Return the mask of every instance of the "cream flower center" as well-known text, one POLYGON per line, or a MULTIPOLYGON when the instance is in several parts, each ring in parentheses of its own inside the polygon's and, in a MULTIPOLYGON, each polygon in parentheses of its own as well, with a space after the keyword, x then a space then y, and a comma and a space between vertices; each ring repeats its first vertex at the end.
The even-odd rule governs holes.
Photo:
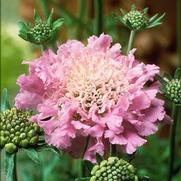
POLYGON ((119 63, 112 60, 108 60, 103 57, 88 57, 83 61, 80 59, 76 59, 71 67, 70 66, 69 72, 67 75, 67 91, 66 96, 79 102, 84 111, 88 111, 94 106, 96 106, 100 114, 105 112, 106 106, 110 106, 115 105, 120 95, 128 89, 129 85, 128 80, 126 79, 122 65, 119 63))

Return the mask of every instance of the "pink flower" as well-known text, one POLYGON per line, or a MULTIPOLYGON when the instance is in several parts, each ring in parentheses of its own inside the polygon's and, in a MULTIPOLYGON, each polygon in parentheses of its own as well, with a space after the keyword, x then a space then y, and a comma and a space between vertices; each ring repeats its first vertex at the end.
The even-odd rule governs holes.
POLYGON ((144 86, 149 81, 153 81, 156 74, 159 74, 159 68, 155 65, 146 65, 137 61, 133 55, 135 50, 130 51, 128 56, 122 55, 120 51, 120 45, 116 44, 111 47, 112 40, 110 36, 102 34, 100 37, 93 36, 88 39, 88 45, 86 46, 79 41, 73 40, 59 46, 56 56, 51 50, 45 52, 41 58, 29 63, 29 75, 24 75, 20 76, 17 82, 21 89, 16 98, 16 106, 19 108, 34 108, 39 113, 31 118, 35 121, 44 129, 47 143, 69 152, 74 155, 95 162, 95 155, 97 153, 103 156, 108 149, 108 144, 114 144, 120 146, 126 153, 131 154, 139 147, 146 143, 146 136, 153 134, 158 130, 158 123, 164 119, 165 113, 162 101, 156 97, 159 90, 159 85, 153 82, 152 86, 144 86), (87 143, 86 139, 89 138, 87 143))

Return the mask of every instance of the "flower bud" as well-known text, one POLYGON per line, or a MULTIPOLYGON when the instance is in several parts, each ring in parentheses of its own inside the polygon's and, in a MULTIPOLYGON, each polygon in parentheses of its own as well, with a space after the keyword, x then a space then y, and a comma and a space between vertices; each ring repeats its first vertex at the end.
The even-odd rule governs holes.
POLYGON ((15 144, 11 143, 7 143, 4 147, 6 151, 7 152, 11 154, 17 151, 17 146, 15 144))
POLYGON ((136 10, 132 10, 123 16, 123 20, 126 22, 129 22, 132 28, 133 29, 137 30, 144 29, 148 24, 148 19, 144 12, 136 10))
POLYGON ((55 36, 59 30, 64 21, 64 19, 62 18, 60 18, 55 21, 52 20, 53 11, 51 11, 51 12, 47 20, 48 21, 43 21, 36 11, 34 13, 34 19, 35 23, 34 24, 22 22, 19 23, 20 28, 19 32, 19 36, 25 40, 36 44, 40 44, 44 45, 50 42, 54 39, 55 39, 55 36))
POLYGON ((170 99, 171 100, 176 104, 181 104, 181 80, 177 79, 171 79, 173 80, 169 81, 165 87, 166 89, 166 93, 170 99))
POLYGON ((29 146, 34 145, 38 142, 40 131, 40 130, 37 124, 29 121, 30 120, 28 120, 31 115, 31 113, 27 111, 18 110, 15 108, 11 108, 13 109, 7 110, 5 111, 0 113, 1 117, 0 124, 4 126, 1 127, 0 136, 0 147, 2 148, 4 147, 7 152, 12 153, 17 150, 18 147, 24 147, 24 148, 29 146))
POLYGON ((142 30, 158 26, 158 25, 162 24, 161 20, 164 18, 165 14, 165 13, 160 16, 158 13, 153 16, 154 17, 149 18, 147 15, 148 8, 146 8, 142 10, 141 11, 137 9, 135 5, 132 5, 132 7, 130 11, 129 12, 125 12, 125 11, 121 9, 122 14, 119 18, 122 24, 127 27, 131 30, 139 31, 142 30))
POLYGON ((91 173, 92 177, 91 177, 90 181, 97 181, 101 180, 112 181, 110 180, 115 181, 119 180, 124 181, 136 181, 138 180, 138 176, 137 178, 134 167, 129 163, 124 160, 120 159, 116 157, 109 157, 108 160, 106 160, 102 161, 99 165, 95 165, 92 170, 91 173))

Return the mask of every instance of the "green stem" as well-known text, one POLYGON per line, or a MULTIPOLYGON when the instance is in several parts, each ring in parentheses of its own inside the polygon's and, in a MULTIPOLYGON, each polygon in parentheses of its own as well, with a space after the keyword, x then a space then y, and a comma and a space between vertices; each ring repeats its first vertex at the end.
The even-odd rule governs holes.
POLYGON ((133 46, 133 43, 136 32, 135 30, 131 30, 131 31, 128 44, 127 53, 127 55, 132 48, 133 46))
POLYGON ((96 35, 100 35, 102 33, 103 29, 103 5, 102 0, 94 0, 95 17, 95 33, 96 35))
POLYGON ((178 111, 176 106, 173 102, 172 111, 172 115, 173 123, 171 127, 170 138, 170 149, 169 164, 168 179, 168 181, 172 181, 172 178, 174 170, 174 166, 175 152, 175 144, 176 140, 175 142, 176 134, 177 118, 177 111, 178 111))
MULTIPOLYGON (((84 147, 83 154, 83 158, 84 156, 89 144, 90 136, 88 136, 86 140, 85 149, 84 147)), ((81 170, 83 171, 81 172, 83 177, 86 176, 86 169, 84 167, 84 160, 82 160, 82 165, 81 163, 82 169, 81 170)))
POLYGON ((13 175, 13 181, 17 181, 18 180, 17 177, 17 154, 15 152, 14 158, 14 162, 13 175))
POLYGON ((47 3, 47 0, 42 0, 40 1, 41 3, 42 8, 45 18, 48 18, 49 16, 49 11, 47 3))
MULTIPOLYGON (((78 18, 80 21, 84 23, 84 20, 86 16, 86 1, 84 0, 79 0, 79 5, 78 18)), ((81 39, 82 31, 83 30, 82 25, 81 27, 78 23, 77 26, 78 24, 77 33, 77 39, 81 40, 79 39, 81 39)))

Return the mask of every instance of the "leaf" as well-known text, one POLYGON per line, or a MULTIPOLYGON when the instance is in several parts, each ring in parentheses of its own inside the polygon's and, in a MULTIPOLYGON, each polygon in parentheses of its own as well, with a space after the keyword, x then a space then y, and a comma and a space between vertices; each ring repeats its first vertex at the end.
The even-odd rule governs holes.
POLYGON ((38 153, 35 149, 31 148, 27 148, 29 149, 23 149, 23 150, 31 160, 35 162, 36 164, 40 164, 40 159, 38 153))
POLYGON ((53 22, 53 30, 57 30, 61 25, 62 27, 62 25, 64 22, 64 18, 61 18, 57 19, 57 20, 53 22))
POLYGON ((36 10, 34 8, 34 17, 35 23, 38 23, 42 21, 40 16, 38 14, 36 10))
POLYGON ((148 13, 149 8, 144 8, 143 11, 145 14, 148 13))
POLYGON ((10 105, 8 99, 8 93, 6 88, 4 88, 2 92, 1 101, 1 111, 6 111, 4 110, 10 109, 10 105))
POLYGON ((149 19, 150 24, 151 23, 154 22, 156 18, 157 18, 159 14, 158 13, 156 14, 149 19))
POLYGON ((14 162, 15 154, 10 154, 6 152, 5 155, 5 171, 6 181, 13 181, 13 177, 14 175, 13 176, 14 172, 13 174, 14 170, 14 162))
POLYGON ((140 181, 150 181, 150 177, 146 176, 139 178, 140 181))
POLYGON ((50 26, 52 22, 52 18, 54 10, 53 7, 51 11, 51 12, 47 20, 47 24, 50 26))
POLYGON ((90 177, 85 177, 83 178, 76 178, 75 181, 90 181, 90 177))
POLYGON ((181 68, 180 67, 176 69, 174 76, 175 79, 180 79, 181 77, 181 68))
POLYGON ((162 77, 160 75, 156 75, 156 80, 160 80, 159 81, 164 87, 167 83, 166 80, 162 77))
POLYGON ((61 155, 61 151, 58 149, 54 147, 46 145, 42 145, 44 146, 40 146, 35 150, 40 151, 51 151, 55 153, 56 153, 56 155, 60 156, 61 155))

